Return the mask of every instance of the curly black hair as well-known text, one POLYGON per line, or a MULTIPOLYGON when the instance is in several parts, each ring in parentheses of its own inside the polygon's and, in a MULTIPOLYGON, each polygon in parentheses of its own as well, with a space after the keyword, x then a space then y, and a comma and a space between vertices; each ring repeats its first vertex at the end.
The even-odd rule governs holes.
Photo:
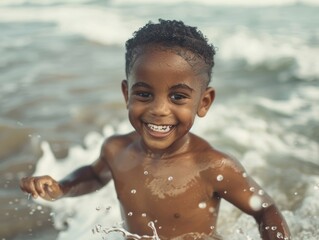
POLYGON ((195 27, 187 26, 181 21, 159 19, 159 23, 148 22, 145 26, 134 32, 133 37, 126 42, 126 52, 125 56, 126 66, 126 76, 128 77, 130 71, 137 57, 143 48, 147 46, 153 45, 166 48, 174 51, 181 56, 193 66, 194 66, 200 61, 208 75, 207 85, 210 81, 214 62, 215 49, 213 45, 208 43, 207 38, 195 27), (193 53, 191 57, 188 52, 193 53))

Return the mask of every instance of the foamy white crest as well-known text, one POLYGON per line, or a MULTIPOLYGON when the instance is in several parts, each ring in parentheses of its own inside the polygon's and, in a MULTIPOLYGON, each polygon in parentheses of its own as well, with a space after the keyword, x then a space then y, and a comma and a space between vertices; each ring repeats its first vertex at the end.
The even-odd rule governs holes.
POLYGON ((63 6, 54 6, 38 8, 1 8, 0 10, 1 22, 26 22, 31 21, 52 22, 57 24, 57 30, 64 34, 74 34, 81 35, 91 40, 107 44, 119 44, 123 45, 125 41, 129 38, 133 31, 141 24, 134 21, 127 22, 123 20, 121 14, 118 14, 115 9, 90 6, 85 5, 85 6, 78 5, 72 6, 65 5, 63 6))
MULTIPOLYGON (((319 61, 317 61, 317 57, 319 54, 319 48, 312 47, 299 38, 290 36, 285 39, 285 37, 278 37, 268 34, 258 34, 251 32, 242 27, 230 35, 224 36, 219 47, 219 53, 222 58, 227 61, 238 59, 245 59, 249 65, 255 65, 266 64, 271 69, 275 69, 281 66, 281 60, 285 60, 296 61, 296 66, 294 67, 293 74, 303 79, 310 80, 317 79, 319 75, 319 61)), ((283 81, 291 76, 282 75, 283 81)))

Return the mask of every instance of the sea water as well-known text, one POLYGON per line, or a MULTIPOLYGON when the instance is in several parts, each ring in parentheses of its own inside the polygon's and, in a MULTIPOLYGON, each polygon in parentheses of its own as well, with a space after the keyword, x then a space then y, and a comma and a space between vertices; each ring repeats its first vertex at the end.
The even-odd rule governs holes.
MULTIPOLYGON (((318 121, 319 105, 319 57, 318 4, 316 0, 251 2, 238 0, 228 1, 174 1, 80 0, 65 1, 55 0, 9 0, 0 2, 0 131, 0 160, 1 187, 0 191, 1 213, 0 239, 34 239, 43 231, 40 239, 56 239, 60 240, 79 239, 118 239, 128 233, 123 231, 118 203, 112 183, 95 193, 77 198, 67 198, 51 203, 30 199, 19 191, 18 181, 22 176, 48 174, 59 179, 77 167, 89 164, 97 158, 103 139, 115 133, 125 133, 132 130, 126 116, 126 110, 120 90, 121 80, 125 78, 124 67, 124 44, 133 32, 150 20, 155 21, 159 18, 184 20, 187 24, 197 26, 215 46, 217 51, 211 86, 216 89, 216 99, 207 116, 197 120, 191 131, 206 139, 215 147, 239 159, 249 173, 272 196, 288 222, 294 239, 319 239, 319 227, 319 125, 318 121), (55 234, 46 229, 53 223, 55 234)), ((253 220, 223 200, 218 221, 217 231, 227 240, 258 239, 258 230, 253 220)), ((251 203, 258 208, 258 198, 251 203)))

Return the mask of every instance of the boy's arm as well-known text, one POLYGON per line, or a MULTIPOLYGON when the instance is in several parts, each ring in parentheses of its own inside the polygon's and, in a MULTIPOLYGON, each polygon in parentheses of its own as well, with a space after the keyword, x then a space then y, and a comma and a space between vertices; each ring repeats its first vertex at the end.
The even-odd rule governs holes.
POLYGON ((95 191, 101 188, 105 185, 110 181, 112 177, 109 169, 106 162, 101 157, 96 161, 90 165, 82 167, 78 169, 71 173, 61 180, 60 179, 59 184, 63 193, 63 196, 68 197, 74 197, 90 193, 95 191))
POLYGON ((58 199, 64 197, 72 197, 90 193, 99 189, 109 182, 112 178, 111 173, 108 166, 105 154, 104 145, 103 145, 100 156, 95 162, 90 165, 79 168, 71 173, 61 180, 59 181, 54 180, 52 177, 48 176, 28 177, 21 179, 20 184, 20 188, 25 192, 31 194, 35 199, 39 196, 45 199, 50 201, 58 199))
POLYGON ((220 170, 220 174, 224 176, 222 181, 215 181, 216 191, 218 195, 231 203, 246 213, 254 217, 258 225, 261 236, 263 240, 282 239, 290 239, 290 234, 289 229, 285 220, 272 199, 254 180, 247 175, 240 163, 235 160, 229 158, 225 160, 223 165, 220 170))

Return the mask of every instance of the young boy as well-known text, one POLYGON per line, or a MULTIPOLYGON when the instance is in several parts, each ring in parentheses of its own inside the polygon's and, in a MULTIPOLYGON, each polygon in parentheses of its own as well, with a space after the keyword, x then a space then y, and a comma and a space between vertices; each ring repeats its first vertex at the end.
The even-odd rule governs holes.
POLYGON ((214 89, 208 86, 214 63, 214 47, 208 44, 206 38, 194 27, 186 26, 183 22, 160 20, 157 24, 149 23, 135 33, 133 38, 126 42, 126 72, 127 80, 122 80, 122 90, 128 111, 129 120, 136 131, 123 135, 112 136, 104 141, 99 158, 91 165, 80 168, 59 181, 54 180, 50 176, 28 177, 21 180, 21 189, 36 198, 39 196, 47 200, 54 200, 64 197, 72 197, 96 191, 113 179, 120 204, 125 227, 130 232, 141 235, 153 235, 148 223, 153 221, 160 239, 218 239, 215 232, 220 203, 222 198, 228 201, 246 213, 254 217, 258 225, 262 239, 290 239, 290 234, 286 223, 273 201, 254 180, 249 177, 239 162, 214 148, 203 139, 189 132, 196 116, 205 117, 214 99, 215 93, 214 89))

